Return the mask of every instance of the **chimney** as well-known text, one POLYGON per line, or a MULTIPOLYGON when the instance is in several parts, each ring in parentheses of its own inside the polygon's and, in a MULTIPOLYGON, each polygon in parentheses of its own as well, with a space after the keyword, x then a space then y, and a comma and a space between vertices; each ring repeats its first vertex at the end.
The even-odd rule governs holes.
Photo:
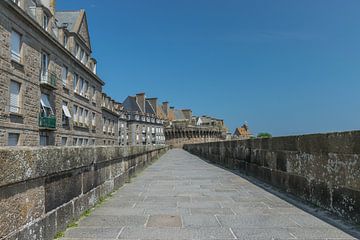
POLYGON ((162 109, 164 112, 166 116, 168 116, 169 108, 169 102, 163 102, 162 105, 162 109))
POLYGON ((50 4, 49 8, 52 14, 55 15, 56 5, 56 0, 50 0, 50 4))
POLYGON ((148 101, 154 110, 156 115, 157 113, 157 104, 158 98, 147 98, 146 100, 148 101))
POLYGON ((184 109, 182 110, 183 114, 187 120, 191 120, 192 116, 192 110, 190 109, 184 109))
POLYGON ((41 0, 41 3, 47 8, 48 8, 53 15, 55 14, 56 0, 41 0))
POLYGON ((140 107, 141 110, 144 114, 145 112, 145 93, 140 93, 136 94, 136 101, 140 107))

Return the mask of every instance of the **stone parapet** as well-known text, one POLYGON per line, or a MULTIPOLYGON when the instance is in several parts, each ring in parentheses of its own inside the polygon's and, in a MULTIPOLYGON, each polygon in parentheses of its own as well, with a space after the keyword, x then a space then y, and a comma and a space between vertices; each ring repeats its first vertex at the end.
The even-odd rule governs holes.
POLYGON ((52 147, 38 148, 30 147, 8 148, 0 148, 0 239, 30 239, 45 240, 52 239, 57 232, 64 230, 69 223, 77 218, 85 211, 94 206, 99 199, 122 186, 126 180, 149 163, 167 151, 167 146, 136 146, 132 147, 99 146, 95 147, 52 147))
POLYGON ((237 170, 299 197, 304 200, 321 207, 355 223, 360 224, 360 131, 346 132, 270 138, 216 142, 184 145, 184 149, 194 154, 226 167, 237 170))

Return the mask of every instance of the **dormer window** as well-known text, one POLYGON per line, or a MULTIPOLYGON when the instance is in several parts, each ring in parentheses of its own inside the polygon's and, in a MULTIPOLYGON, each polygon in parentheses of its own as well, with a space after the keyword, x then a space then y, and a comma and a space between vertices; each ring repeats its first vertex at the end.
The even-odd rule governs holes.
POLYGON ((75 49, 75 55, 77 59, 79 59, 80 53, 80 47, 76 42, 75 49))
POLYGON ((63 44, 66 49, 68 46, 68 37, 64 32, 63 44))
POLYGON ((84 57, 84 51, 82 48, 80 51, 79 61, 80 59, 83 63, 84 57))
POLYGON ((12 0, 14 3, 20 7, 20 0, 12 0))
POLYGON ((42 26, 47 32, 48 28, 49 18, 44 12, 43 19, 43 24, 42 22, 43 25, 42 26))

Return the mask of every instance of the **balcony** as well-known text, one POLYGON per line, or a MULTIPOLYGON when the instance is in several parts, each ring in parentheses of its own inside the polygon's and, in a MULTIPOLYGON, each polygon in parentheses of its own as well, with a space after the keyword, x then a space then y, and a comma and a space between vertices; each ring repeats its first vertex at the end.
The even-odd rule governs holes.
POLYGON ((42 74, 40 78, 40 85, 44 87, 45 87, 52 89, 56 89, 56 85, 58 78, 55 73, 44 73, 46 74, 42 74))
POLYGON ((55 130, 56 128, 56 117, 54 116, 41 116, 40 114, 39 119, 39 127, 42 128, 46 129, 55 130))

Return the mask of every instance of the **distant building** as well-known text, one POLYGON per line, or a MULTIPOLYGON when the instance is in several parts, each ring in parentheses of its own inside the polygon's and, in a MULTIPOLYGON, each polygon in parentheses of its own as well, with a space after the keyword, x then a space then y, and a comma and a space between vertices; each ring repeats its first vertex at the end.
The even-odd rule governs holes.
POLYGON ((129 96, 124 100, 123 104, 123 108, 126 112, 128 116, 127 123, 127 144, 136 146, 137 145, 146 145, 165 144, 164 127, 164 120, 160 118, 156 111, 158 111, 156 98, 146 98, 144 93, 139 93, 134 96, 129 96))
POLYGON ((252 135, 247 124, 244 124, 244 125, 235 129, 233 136, 233 138, 238 139, 249 139, 252 135))
POLYGON ((170 145, 174 147, 182 147, 183 144, 190 143, 206 142, 224 140, 226 139, 226 135, 227 129, 224 124, 223 120, 207 116, 196 117, 192 115, 192 109, 176 109, 173 107, 169 107, 169 102, 163 102, 162 107, 161 105, 162 112, 165 117, 165 128, 166 144, 170 145))

